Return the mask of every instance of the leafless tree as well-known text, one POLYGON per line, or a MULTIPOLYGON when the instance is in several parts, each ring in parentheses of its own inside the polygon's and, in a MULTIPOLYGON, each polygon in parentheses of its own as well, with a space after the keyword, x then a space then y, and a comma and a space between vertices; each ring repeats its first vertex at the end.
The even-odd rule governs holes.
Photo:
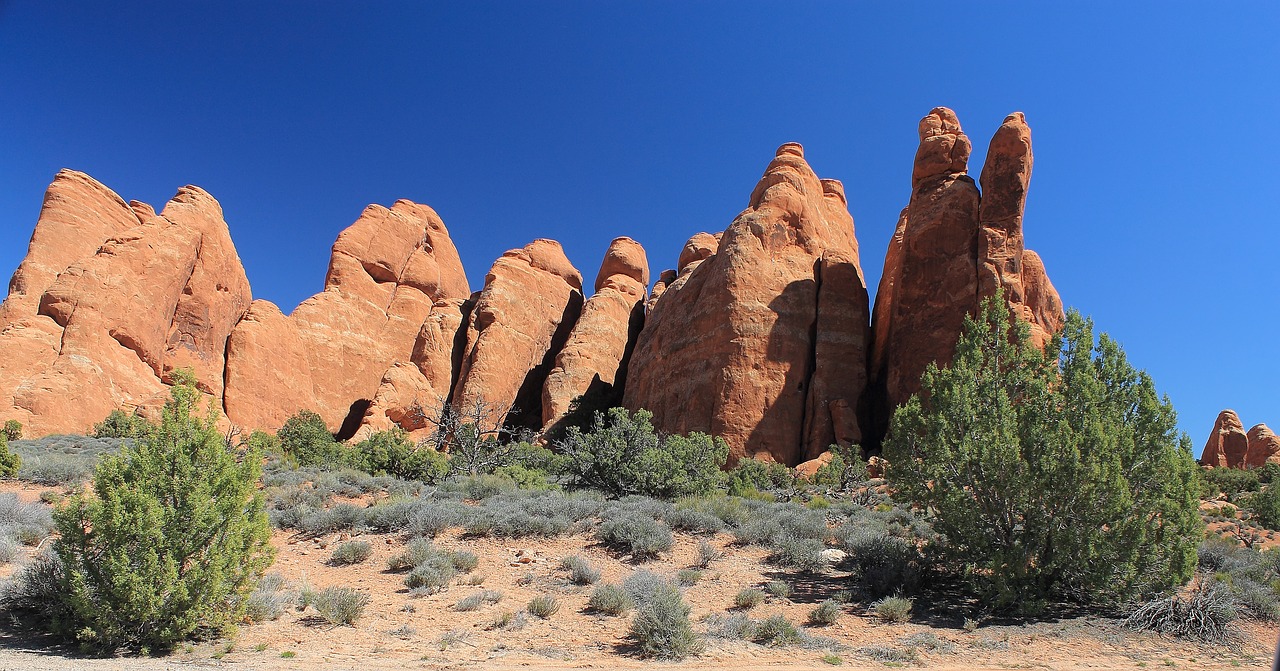
POLYGON ((416 401, 411 410, 414 417, 432 429, 430 435, 421 442, 424 446, 450 454, 450 474, 476 475, 489 472, 510 462, 520 440, 529 438, 522 435, 510 440, 502 440, 503 419, 510 411, 504 412, 497 406, 480 397, 469 403, 461 404, 438 403, 427 407, 416 401))

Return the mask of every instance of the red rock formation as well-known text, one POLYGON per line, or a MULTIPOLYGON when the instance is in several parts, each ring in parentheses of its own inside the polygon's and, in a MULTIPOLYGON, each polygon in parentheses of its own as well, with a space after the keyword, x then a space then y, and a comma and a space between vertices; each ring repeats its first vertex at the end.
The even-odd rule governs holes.
POLYGON ((9 294, 0 310, 0 322, 34 314, 40 298, 60 273, 76 262, 91 256, 108 238, 138 225, 140 221, 117 194, 84 173, 64 169, 57 174, 45 194, 43 205, 25 257, 9 282, 9 294))
POLYGON ((869 365, 875 391, 872 415, 875 420, 873 443, 882 435, 892 411, 919 389, 920 376, 930 362, 949 363, 966 315, 974 313, 981 299, 1001 289, 1015 315, 1031 324, 1032 342, 1041 347, 1063 325, 1063 308, 1038 256, 1023 247, 1022 219, 1033 161, 1030 132, 1021 113, 1009 115, 992 140, 983 170, 981 195, 966 171, 971 145, 952 110, 937 107, 919 123, 920 143, 913 170, 912 195, 890 244, 871 322, 874 339, 869 365))
POLYGON ((651 312, 659 299, 665 292, 668 286, 672 284, 677 278, 677 271, 673 269, 668 269, 661 272, 658 279, 655 283, 646 302, 646 313, 651 312))
POLYGON ((1245 461, 1246 466, 1252 468, 1261 467, 1269 463, 1280 464, 1280 438, 1275 434, 1264 424, 1258 424, 1249 430, 1247 434, 1247 447, 1245 461))
MULTIPOLYGON (((652 308, 630 363, 623 403, 630 409, 649 409, 659 430, 676 433, 702 431, 721 436, 730 444, 732 459, 750 455, 793 465, 818 454, 836 440, 835 415, 859 405, 863 389, 867 338, 866 291, 858 264, 858 251, 851 218, 838 182, 818 180, 797 144, 783 145, 753 192, 750 203, 723 234, 714 254, 698 260, 711 245, 697 235, 682 254, 681 273, 652 308), (847 371, 839 362, 854 362, 847 371)), ((857 433, 844 426, 842 433, 857 433)))
POLYGON ((12 399, 12 411, 0 411, 25 423, 32 435, 60 432, 82 432, 117 407, 158 407, 167 395, 161 376, 177 366, 193 366, 202 389, 220 403, 223 371, 222 358, 229 332, 249 304, 248 286, 217 202, 194 187, 183 188, 160 216, 143 203, 129 207, 117 196, 82 174, 63 170, 51 185, 30 252, 10 285, 16 289, 3 310, 8 323, 0 337, 0 350, 23 357, 23 364, 3 366, 9 377, 0 392, 12 399), (76 236, 95 236, 113 230, 111 237, 88 244, 76 236), (57 267, 85 250, 89 252, 56 271, 57 267), (33 291, 42 291, 33 303, 33 291))
POLYGON ((1220 467, 1243 468, 1248 447, 1248 437, 1238 416, 1233 410, 1227 409, 1219 414, 1202 454, 1201 463, 1207 466, 1220 467))
POLYGON ((224 410, 235 424, 252 429, 276 430, 298 410, 313 407, 314 388, 307 347, 290 320, 270 301, 258 300, 252 303, 248 311, 230 334, 226 354, 224 410))
POLYGON ((630 238, 620 236, 611 243, 595 281, 595 293, 585 302, 582 311, 544 384, 542 398, 543 430, 551 427, 568 413, 574 400, 589 393, 609 401, 620 395, 615 384, 625 377, 625 361, 643 322, 643 312, 649 276, 647 257, 641 245, 630 238))
POLYGON ((461 347, 457 347, 458 338, 466 336, 465 324, 468 304, 458 300, 442 300, 435 305, 420 330, 409 362, 395 362, 384 374, 354 439, 360 440, 372 433, 397 427, 408 431, 413 439, 426 438, 433 426, 426 420, 446 404, 457 374, 461 347))
POLYGON ((558 242, 540 238, 520 249, 508 251, 495 262, 468 318, 466 343, 457 382, 451 398, 455 406, 466 408, 482 402, 491 407, 490 420, 495 424, 507 420, 534 429, 542 427, 541 392, 554 360, 578 317, 583 304, 581 275, 568 260, 558 242), (516 413, 514 417, 507 417, 508 409, 516 413))
MULTIPOLYGON (((304 301, 294 311, 278 336, 283 344, 298 339, 306 353, 312 387, 304 407, 317 411, 335 432, 356 430, 391 364, 411 360, 415 341, 437 300, 464 300, 470 293, 458 254, 439 216, 431 208, 402 199, 389 208, 370 204, 356 222, 342 232, 333 246, 324 291, 304 301)), ((227 366, 242 372, 274 365, 269 348, 242 351, 227 366)), ((249 424, 252 417, 227 410, 232 422, 249 424)), ((244 397, 259 392, 249 387, 239 391, 244 397)))

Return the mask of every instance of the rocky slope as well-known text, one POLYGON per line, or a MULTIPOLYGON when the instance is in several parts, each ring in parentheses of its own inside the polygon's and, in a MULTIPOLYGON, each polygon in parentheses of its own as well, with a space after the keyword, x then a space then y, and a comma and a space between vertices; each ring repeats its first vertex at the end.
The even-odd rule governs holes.
MULTIPOLYGON (((938 107, 921 120, 910 201, 899 217, 872 311, 849 205, 840 181, 819 178, 797 143, 782 144, 749 197, 747 207, 720 233, 694 234, 650 290, 649 258, 637 241, 618 237, 608 249, 589 297, 579 273, 556 241, 539 239, 499 257, 474 295, 443 221, 430 207, 401 199, 388 208, 372 204, 335 241, 323 289, 288 314, 252 294, 218 202, 198 187, 185 187, 160 211, 122 198, 81 172, 62 171, 50 186, 28 250, 0 307, 0 420, 19 419, 31 435, 84 431, 116 407, 154 413, 176 368, 189 368, 232 425, 273 430, 299 409, 313 409, 344 439, 398 426, 422 436, 433 408, 485 404, 488 425, 543 431, 564 425, 580 396, 586 408, 615 404, 648 409, 664 432, 711 432, 728 440, 735 459, 750 456, 794 465, 820 458, 832 443, 876 445, 892 408, 912 394, 927 363, 949 360, 964 316, 998 289, 1041 344, 1062 326, 1062 306, 1039 258, 1023 245, 1023 214, 1033 162, 1030 131, 1020 112, 1007 117, 992 139, 979 184, 966 174, 971 144, 952 111, 938 107)), ((1255 427, 1254 449, 1243 430, 1222 445, 1222 463, 1273 458, 1276 438, 1264 427, 1255 427)))

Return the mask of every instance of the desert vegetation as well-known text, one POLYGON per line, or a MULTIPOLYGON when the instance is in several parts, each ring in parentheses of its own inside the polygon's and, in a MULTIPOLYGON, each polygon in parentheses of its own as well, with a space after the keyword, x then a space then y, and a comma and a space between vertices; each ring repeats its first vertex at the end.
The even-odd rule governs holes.
MULTIPOLYGON (((745 458, 726 470, 727 448, 715 437, 660 435, 647 413, 611 408, 545 446, 499 433, 481 434, 454 414, 436 418, 458 436, 413 442, 399 429, 341 444, 314 413, 299 412, 275 434, 219 434, 190 383, 178 385, 158 424, 121 412, 104 419, 90 436, 3 441, 15 464, 10 477, 47 487, 35 503, 0 494, 0 560, 18 564, 4 588, 3 608, 35 617, 46 628, 93 650, 159 651, 190 641, 241 635, 289 621, 355 628, 393 599, 406 614, 439 609, 468 619, 484 637, 596 618, 619 654, 672 661, 736 646, 807 649, 832 665, 845 658, 911 665, 931 657, 1006 649, 1010 643, 981 634, 1009 620, 1027 626, 1081 612, 1110 623, 1110 636, 1158 635, 1238 651, 1252 623, 1280 620, 1280 550, 1268 548, 1274 469, 1199 472, 1149 379, 1127 366, 1119 348, 1074 314, 1048 356, 1029 347, 997 300, 968 324, 951 368, 926 371, 922 392, 897 411, 886 450, 888 478, 872 478, 857 446, 833 446, 831 460, 805 477, 777 464, 745 458), (274 546, 297 560, 316 547, 311 570, 335 574, 314 588, 305 573, 269 573, 274 546), (851 627, 896 627, 905 632, 889 643, 850 639, 851 627), (383 593, 353 582, 372 573, 383 593), (542 556, 541 547, 565 548, 558 556, 542 556)), ((432 643, 444 652, 477 635, 451 626, 432 643)), ((400 641, 420 638, 419 629, 406 624, 394 631, 400 641)))

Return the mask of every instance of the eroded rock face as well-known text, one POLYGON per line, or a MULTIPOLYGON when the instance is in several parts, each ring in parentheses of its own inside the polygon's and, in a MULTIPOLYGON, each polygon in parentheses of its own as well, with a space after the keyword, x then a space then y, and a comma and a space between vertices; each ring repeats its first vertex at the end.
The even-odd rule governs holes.
POLYGON ((466 341, 456 385, 451 398, 454 406, 466 408, 482 402, 491 408, 489 422, 494 425, 508 422, 535 429, 542 427, 541 395, 545 380, 583 307, 582 276, 568 260, 558 242, 540 238, 520 249, 508 251, 494 263, 486 277, 485 285, 468 317, 466 341))
POLYGON ((971 145, 952 110, 937 107, 919 123, 920 142, 913 170, 911 200, 900 219, 888 252, 873 315, 874 342, 869 363, 874 389, 870 416, 875 420, 871 442, 877 444, 893 411, 919 389, 920 378, 929 362, 950 363, 966 315, 975 314, 981 300, 1001 289, 1015 316, 1030 323, 1033 343, 1042 347, 1061 327, 1065 317, 1060 300, 1048 278, 1039 256, 1024 248, 1022 222, 1033 161, 1030 132, 1021 113, 1009 115, 992 140, 984 166, 981 195, 966 171, 971 145))
POLYGON ((1247 432, 1247 445, 1245 461, 1246 466, 1252 468, 1261 467, 1269 463, 1280 464, 1280 439, 1266 424, 1257 424, 1247 432))
POLYGON ((580 396, 593 395, 609 405, 620 399, 619 388, 624 380, 626 359, 643 324, 645 299, 649 276, 647 256, 640 244, 630 238, 623 237, 612 240, 595 282, 595 292, 585 303, 564 347, 559 352, 543 387, 542 400, 543 430, 549 429, 569 412, 573 401, 580 396))
POLYGON ((139 225, 139 219, 117 194, 84 173, 64 169, 58 173, 46 191, 40 215, 30 241, 27 254, 10 280, 9 294, 0 310, 0 321, 34 314, 41 297, 58 276, 74 263, 93 255, 101 244, 111 237, 139 225))
MULTIPOLYGON (((389 208, 370 204, 358 220, 340 234, 334 245, 323 292, 303 301, 289 317, 294 333, 282 336, 286 341, 296 336, 306 351, 312 390, 306 407, 319 413, 334 432, 355 431, 392 363, 410 361, 418 334, 438 300, 465 300, 470 292, 460 259, 440 217, 431 208, 402 199, 389 208)), ((258 355, 231 364, 243 368, 272 365, 266 350, 267 361, 258 355)), ((234 423, 245 419, 228 413, 234 423)))
POLYGON ((1222 411, 1217 418, 1201 457, 1201 464, 1213 467, 1243 468, 1248 448, 1248 437, 1238 416, 1233 410, 1228 409, 1222 411))
POLYGON ((357 441, 374 432, 398 427, 407 431, 414 440, 425 438, 433 428, 427 420, 441 410, 446 403, 457 375, 464 342, 458 342, 466 336, 465 321, 471 306, 468 301, 450 299, 437 302, 420 330, 409 362, 395 362, 384 374, 355 436, 357 441))
POLYGON ((85 431, 109 412, 120 407, 153 410, 168 396, 164 382, 175 367, 192 366, 201 389, 222 404, 223 355, 230 331, 249 305, 249 287, 216 200, 192 186, 182 189, 159 216, 142 203, 127 205, 114 193, 80 173, 62 171, 50 187, 30 252, 10 284, 14 290, 3 310, 7 323, 0 338, 0 351, 21 358, 22 363, 5 366, 6 378, 0 393, 12 399, 11 409, 0 412, 24 422, 31 435, 85 431))
POLYGON ((269 301, 259 300, 253 302, 245 315, 232 331, 227 345, 224 410, 236 424, 253 429, 275 431, 298 410, 312 407, 314 390, 307 347, 291 320, 269 301))
MULTIPOLYGON (((726 438, 733 459, 751 455, 792 465, 819 454, 836 439, 832 408, 858 407, 864 387, 867 338, 866 290, 858 263, 858 249, 842 188, 833 180, 820 180, 804 159, 799 144, 785 144, 779 150, 751 196, 749 207, 736 217, 709 255, 710 241, 696 235, 681 255, 681 274, 653 306, 630 363, 624 401, 627 408, 652 410, 656 427, 671 433, 706 432, 726 438)), ((842 433, 857 435, 856 429, 843 428, 842 433)))

